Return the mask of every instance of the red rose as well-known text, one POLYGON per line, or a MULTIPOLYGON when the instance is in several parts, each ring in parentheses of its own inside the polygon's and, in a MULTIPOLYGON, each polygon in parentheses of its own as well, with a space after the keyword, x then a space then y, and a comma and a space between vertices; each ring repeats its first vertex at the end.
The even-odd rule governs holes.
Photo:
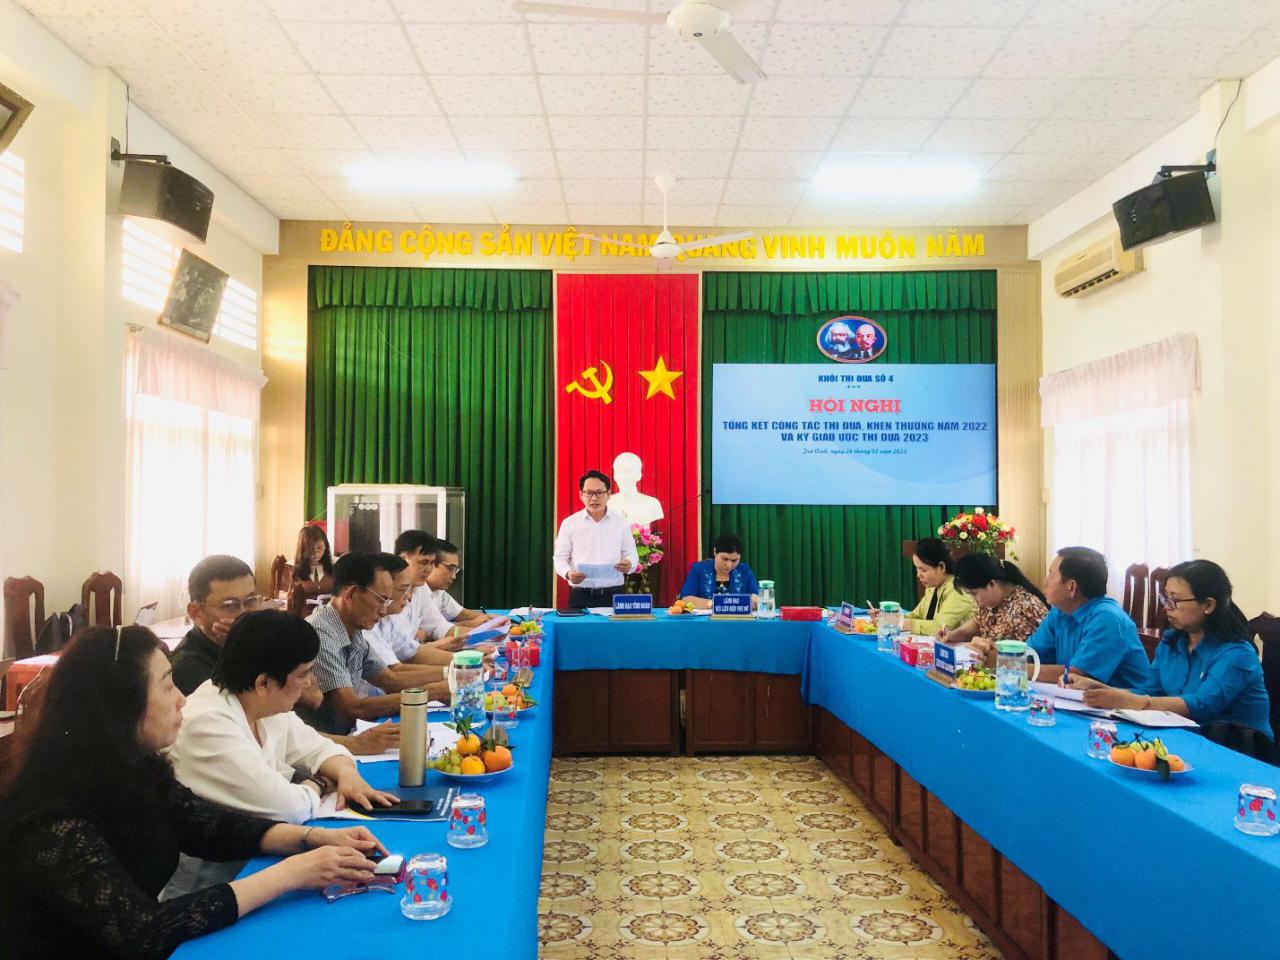
POLYGON ((981 531, 986 531, 990 527, 986 516, 978 513, 973 519, 973 524, 981 531))

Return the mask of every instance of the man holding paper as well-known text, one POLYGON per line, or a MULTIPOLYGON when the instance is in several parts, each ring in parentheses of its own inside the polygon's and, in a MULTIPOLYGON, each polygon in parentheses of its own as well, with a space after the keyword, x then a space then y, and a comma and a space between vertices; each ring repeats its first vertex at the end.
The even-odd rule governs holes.
POLYGON ((590 470, 579 479, 580 498, 585 508, 562 520, 555 542, 553 560, 555 572, 570 584, 569 607, 580 609, 595 606, 611 606, 614 593, 622 592, 625 575, 638 567, 639 557, 629 522, 621 514, 607 509, 612 480, 600 470, 590 470))

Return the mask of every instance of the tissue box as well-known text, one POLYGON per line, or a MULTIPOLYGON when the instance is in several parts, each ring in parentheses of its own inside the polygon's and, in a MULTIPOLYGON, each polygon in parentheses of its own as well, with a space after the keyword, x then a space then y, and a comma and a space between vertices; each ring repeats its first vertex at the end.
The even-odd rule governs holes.
POLYGON ((790 621, 817 621, 822 618, 823 608, 819 607, 783 606, 780 610, 780 619, 790 621))

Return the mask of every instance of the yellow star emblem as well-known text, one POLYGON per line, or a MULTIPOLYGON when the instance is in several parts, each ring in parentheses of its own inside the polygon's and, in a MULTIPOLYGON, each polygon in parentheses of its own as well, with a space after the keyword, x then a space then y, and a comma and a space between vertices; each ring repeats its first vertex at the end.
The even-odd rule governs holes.
POLYGON ((674 400, 673 382, 683 375, 683 371, 674 371, 667 368, 663 357, 660 356, 652 370, 637 372, 649 383, 645 399, 649 399, 661 392, 674 400))

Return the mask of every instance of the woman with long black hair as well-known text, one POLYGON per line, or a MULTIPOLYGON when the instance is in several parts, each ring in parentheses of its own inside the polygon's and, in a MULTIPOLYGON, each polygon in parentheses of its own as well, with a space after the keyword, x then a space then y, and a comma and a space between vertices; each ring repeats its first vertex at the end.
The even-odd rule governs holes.
POLYGON ((972 641, 975 650, 985 655, 989 653, 991 641, 1001 639, 1026 641, 1047 614, 1048 608, 1043 594, 1025 575, 1016 564, 983 554, 968 554, 956 561, 955 584, 973 598, 977 606, 975 614, 953 630, 939 630, 939 638, 949 643, 972 641))
POLYGON ((370 880, 374 866, 367 855, 386 851, 364 827, 330 830, 284 824, 240 814, 199 799, 178 783, 162 752, 173 744, 181 725, 184 697, 174 684, 164 648, 149 629, 135 626, 118 629, 99 627, 82 630, 61 653, 27 749, 14 777, 0 796, 0 937, 7 958, 76 957, 164 958, 185 941, 226 926, 285 892, 370 880), (157 896, 174 871, 180 851, 209 860, 246 859, 263 853, 287 858, 250 876, 159 903, 157 896))

